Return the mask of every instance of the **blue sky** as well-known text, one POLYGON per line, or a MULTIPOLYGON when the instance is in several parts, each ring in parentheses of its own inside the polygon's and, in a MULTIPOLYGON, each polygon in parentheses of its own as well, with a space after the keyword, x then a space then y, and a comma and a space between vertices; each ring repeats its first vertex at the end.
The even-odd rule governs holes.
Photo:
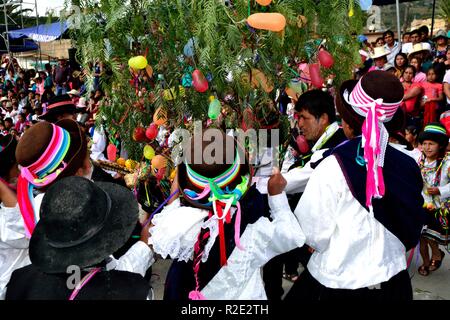
MULTIPOLYGON (((38 12, 40 16, 44 16, 48 9, 56 9, 58 12, 63 9, 64 4, 64 0, 37 0, 38 12)), ((31 8, 34 10, 34 0, 24 0, 24 3, 28 3, 23 5, 25 7, 31 8)), ((33 15, 34 17, 34 12, 33 15)))

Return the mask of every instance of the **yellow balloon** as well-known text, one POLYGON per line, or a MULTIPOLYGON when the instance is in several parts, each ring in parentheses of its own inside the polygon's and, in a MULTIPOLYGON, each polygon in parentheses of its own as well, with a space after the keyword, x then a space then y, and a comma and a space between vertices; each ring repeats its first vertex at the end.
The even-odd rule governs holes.
POLYGON ((272 1, 273 0, 256 0, 256 2, 262 6, 266 6, 270 4, 272 1))
POLYGON ((285 29, 286 23, 286 18, 282 14, 278 13, 256 13, 248 16, 247 22, 250 26, 256 29, 268 30, 270 31, 279 32, 285 29))
POLYGON ((148 64, 148 63, 147 59, 143 56, 136 56, 138 57, 134 57, 129 60, 129 66, 136 70, 140 70, 146 68, 146 67, 148 64))

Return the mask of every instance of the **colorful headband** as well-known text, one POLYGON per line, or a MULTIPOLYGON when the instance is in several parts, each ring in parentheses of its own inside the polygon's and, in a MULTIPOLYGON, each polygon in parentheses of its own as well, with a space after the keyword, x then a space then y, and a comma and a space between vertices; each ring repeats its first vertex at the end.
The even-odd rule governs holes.
POLYGON ((31 237, 31 235, 37 222, 36 209, 34 205, 34 198, 33 191, 35 187, 42 187, 47 186, 53 182, 65 169, 67 165, 63 160, 68 152, 70 145, 70 135, 67 131, 60 127, 52 124, 53 132, 53 136, 46 150, 36 162, 27 167, 21 167, 21 174, 18 179, 17 188, 17 198, 21 213, 25 224, 25 228, 27 237, 31 237))
POLYGON ((447 134, 445 128, 435 125, 428 125, 424 128, 424 132, 434 133, 439 134, 443 134, 441 135, 447 136, 447 134))
POLYGON ((384 163, 384 159, 389 137, 389 135, 383 123, 391 120, 395 114, 402 101, 394 103, 386 103, 381 99, 373 99, 363 89, 361 83, 361 78, 350 94, 346 90, 344 93, 344 98, 347 103, 351 105, 354 111, 365 118, 362 128, 362 143, 364 150, 364 158, 367 165, 366 196, 366 204, 372 211, 372 198, 382 198, 385 193, 385 188, 382 170, 384 163))
MULTIPOLYGON (((197 173, 185 162, 187 175, 190 182, 198 188, 203 191, 199 194, 194 191, 188 189, 184 189, 185 196, 192 201, 198 201, 209 196, 207 205, 212 206, 214 215, 218 218, 219 228, 220 250, 220 261, 222 267, 227 263, 224 230, 224 221, 229 224, 231 220, 230 210, 232 205, 237 207, 235 223, 235 233, 234 238, 236 246, 241 250, 245 250, 240 243, 240 233, 241 209, 239 201, 248 189, 248 184, 250 179, 250 175, 240 176, 240 161, 239 150, 236 149, 236 156, 233 165, 222 174, 214 178, 207 178, 197 173), (230 191, 227 186, 239 177, 243 180, 234 190, 230 191)), ((192 299, 201 299, 202 296, 199 290, 198 279, 198 266, 195 270, 196 285, 196 289, 189 294, 192 299)))

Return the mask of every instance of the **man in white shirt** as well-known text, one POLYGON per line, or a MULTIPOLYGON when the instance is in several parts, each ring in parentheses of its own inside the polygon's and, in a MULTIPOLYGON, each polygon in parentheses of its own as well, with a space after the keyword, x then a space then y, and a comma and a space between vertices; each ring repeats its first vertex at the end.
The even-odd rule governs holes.
POLYGON ((389 51, 390 52, 387 56, 388 63, 392 65, 393 67, 395 64, 395 58, 398 53, 400 53, 401 49, 401 45, 394 39, 394 34, 391 30, 387 30, 387 31, 383 33, 383 38, 386 44, 385 45, 385 49, 389 51))
MULTIPOLYGON (((388 133, 383 123, 391 120, 403 97, 403 87, 394 75, 380 71, 373 71, 365 76, 358 82, 351 80, 342 84, 337 104, 339 112, 343 117, 343 130, 351 140, 336 148, 315 170, 295 211, 295 215, 306 237, 306 243, 315 249, 307 267, 285 299, 294 301, 315 300, 363 300, 367 301, 412 300, 412 287, 406 267, 406 251, 414 247, 418 242, 425 219, 425 213, 422 207, 423 199, 421 195, 422 181, 420 171, 414 160, 387 145, 388 133), (374 123, 379 126, 381 133, 372 138, 373 131, 361 129, 374 123), (367 119, 374 107, 383 112, 373 115, 374 119, 368 123, 367 119)), ((272 194, 271 201, 283 198, 283 194, 272 194)), ((286 205, 284 210, 290 210, 286 205)))

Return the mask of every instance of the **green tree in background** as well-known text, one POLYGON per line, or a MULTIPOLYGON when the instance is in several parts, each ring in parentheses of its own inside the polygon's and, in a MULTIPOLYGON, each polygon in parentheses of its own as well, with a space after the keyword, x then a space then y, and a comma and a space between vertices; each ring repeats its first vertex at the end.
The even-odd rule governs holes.
POLYGON ((239 128, 247 119, 244 110, 253 113, 260 120, 269 115, 278 89, 284 89, 291 79, 302 76, 296 66, 301 62, 316 63, 318 44, 325 43, 326 49, 335 57, 335 63, 331 69, 321 69, 323 79, 329 74, 335 74, 335 86, 352 76, 352 68, 360 61, 356 36, 363 29, 364 15, 354 0, 339 1, 335 0, 318 1, 310 0, 277 0, 265 8, 252 0, 220 1, 216 0, 132 0, 125 4, 123 0, 81 0, 76 3, 81 9, 79 20, 82 27, 71 30, 71 36, 78 50, 78 59, 86 69, 91 70, 93 62, 102 62, 106 71, 101 84, 108 97, 108 103, 102 107, 97 119, 120 136, 132 157, 140 158, 144 144, 133 141, 133 130, 139 126, 146 128, 152 122, 155 110, 160 107, 168 113, 169 125, 173 127, 184 127, 183 117, 187 115, 200 120, 208 119, 209 96, 216 96, 229 111, 226 121, 228 127, 239 128), (245 23, 249 15, 257 12, 275 12, 283 14, 287 22, 284 32, 273 32, 253 29, 245 23), (145 54, 154 74, 144 83, 145 70, 141 71, 139 77, 133 78, 128 65, 128 59, 145 54), (195 68, 199 70, 209 79, 209 90, 203 93, 198 92, 188 85, 192 72, 195 68), (258 73, 254 70, 259 70, 267 79, 267 87, 255 80, 258 73), (193 57, 186 56, 185 50, 193 47, 193 57))

